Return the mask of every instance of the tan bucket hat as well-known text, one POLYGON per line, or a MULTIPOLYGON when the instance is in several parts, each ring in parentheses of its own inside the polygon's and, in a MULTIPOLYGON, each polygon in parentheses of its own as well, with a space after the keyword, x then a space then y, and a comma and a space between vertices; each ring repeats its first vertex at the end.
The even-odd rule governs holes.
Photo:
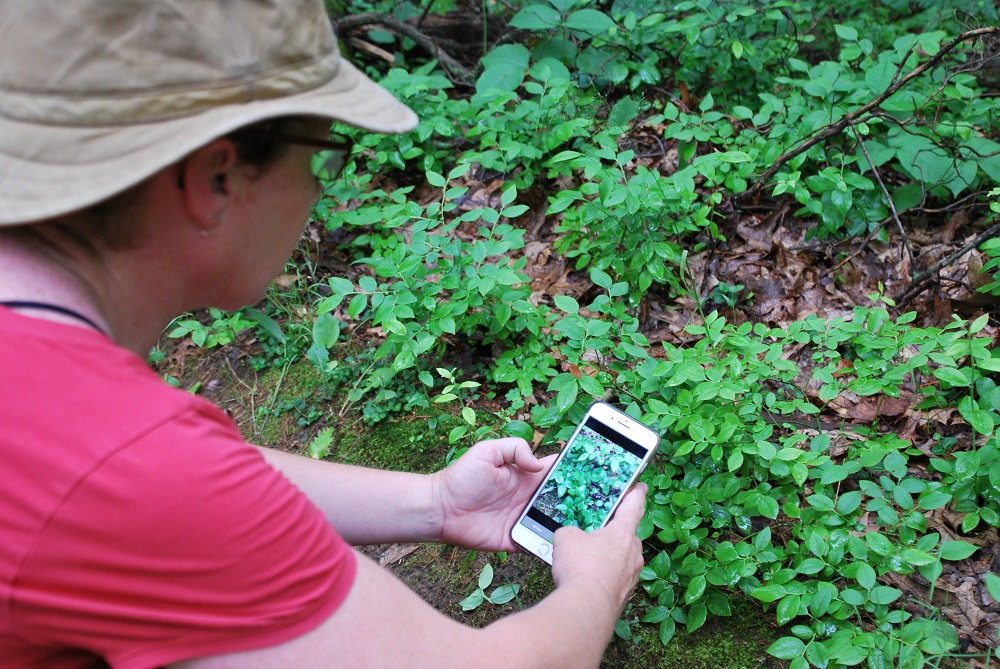
POLYGON ((416 115, 342 58, 321 0, 0 0, 0 226, 38 221, 93 205, 139 182, 211 140, 250 123, 279 116, 300 115, 324 117, 375 132, 400 133, 416 127, 416 115))

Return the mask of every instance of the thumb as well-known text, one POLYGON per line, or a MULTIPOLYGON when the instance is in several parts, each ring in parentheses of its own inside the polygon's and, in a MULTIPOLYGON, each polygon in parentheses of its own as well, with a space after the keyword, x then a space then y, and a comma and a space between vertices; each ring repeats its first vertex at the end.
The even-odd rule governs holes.
POLYGON ((637 483, 625 496, 615 512, 615 515, 611 522, 616 525, 622 524, 634 532, 643 516, 645 508, 646 497, 648 490, 648 486, 644 483, 637 483))
POLYGON ((479 448, 482 455, 496 467, 501 467, 505 465, 516 465, 518 469, 527 472, 538 472, 543 468, 543 464, 536 458, 527 442, 523 439, 514 437, 500 438, 478 443, 474 448, 479 448))

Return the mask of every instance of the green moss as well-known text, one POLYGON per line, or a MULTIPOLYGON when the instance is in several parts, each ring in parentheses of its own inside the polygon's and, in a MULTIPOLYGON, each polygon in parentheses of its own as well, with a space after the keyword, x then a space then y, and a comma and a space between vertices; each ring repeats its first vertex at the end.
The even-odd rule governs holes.
MULTIPOLYGON (((665 646, 659 641, 657 625, 632 624, 633 640, 623 640, 616 637, 605 653, 601 668, 608 669, 625 667, 637 669, 651 667, 658 669, 743 669, 778 668, 786 665, 766 653, 766 648, 782 635, 765 614, 761 615, 758 607, 744 599, 732 598, 731 603, 732 617, 710 616, 704 626, 689 634, 680 625, 674 638, 665 646)), ((645 605, 637 604, 640 610, 645 610, 645 605)))
POLYGON ((450 446, 446 435, 454 423, 451 416, 432 416, 420 415, 397 420, 387 419, 374 425, 358 424, 353 429, 341 430, 335 438, 335 448, 331 450, 330 459, 350 464, 400 471, 431 472, 443 468, 450 446))
POLYGON ((264 444, 284 444, 303 427, 302 422, 309 423, 318 419, 330 410, 328 404, 330 400, 323 386, 322 380, 312 364, 306 361, 300 361, 284 367, 268 367, 258 380, 258 421, 264 425, 259 437, 264 444))

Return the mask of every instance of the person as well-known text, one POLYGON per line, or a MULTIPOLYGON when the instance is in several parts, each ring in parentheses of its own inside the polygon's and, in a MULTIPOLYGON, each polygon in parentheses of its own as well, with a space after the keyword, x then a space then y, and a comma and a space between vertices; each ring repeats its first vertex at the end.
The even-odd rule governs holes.
POLYGON ((322 148, 321 169, 334 171, 348 158, 349 144, 329 136, 334 120, 373 132, 404 133, 418 122, 412 112, 342 59, 320 0, 0 0, 0 450, 0 666, 157 667, 596 667, 643 563, 637 534, 646 488, 637 485, 607 527, 590 533, 564 527, 554 535, 554 591, 534 606, 476 630, 442 615, 350 545, 427 540, 487 551, 514 550, 508 531, 548 467, 520 438, 481 442, 445 469, 430 475, 377 471, 318 461, 247 444, 221 409, 161 382, 143 360, 165 326, 179 313, 209 305, 229 310, 259 300, 296 245, 317 194, 313 153, 322 148))

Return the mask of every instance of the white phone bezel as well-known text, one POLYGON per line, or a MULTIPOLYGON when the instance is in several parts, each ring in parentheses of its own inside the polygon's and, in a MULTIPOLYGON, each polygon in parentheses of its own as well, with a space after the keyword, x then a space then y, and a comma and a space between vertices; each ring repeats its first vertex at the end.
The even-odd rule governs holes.
MULTIPOLYGON (((647 450, 640 465, 630 480, 627 489, 632 487, 659 446, 659 435, 651 429, 635 419, 603 402, 597 402, 590 407, 566 443, 558 458, 544 478, 519 516, 511 531, 511 538, 517 546, 552 565, 552 543, 547 539, 537 534, 522 523, 543 488, 569 450, 570 445, 591 417, 647 450)), ((605 525, 613 515, 624 494, 616 502, 611 512, 601 525, 605 525)))

